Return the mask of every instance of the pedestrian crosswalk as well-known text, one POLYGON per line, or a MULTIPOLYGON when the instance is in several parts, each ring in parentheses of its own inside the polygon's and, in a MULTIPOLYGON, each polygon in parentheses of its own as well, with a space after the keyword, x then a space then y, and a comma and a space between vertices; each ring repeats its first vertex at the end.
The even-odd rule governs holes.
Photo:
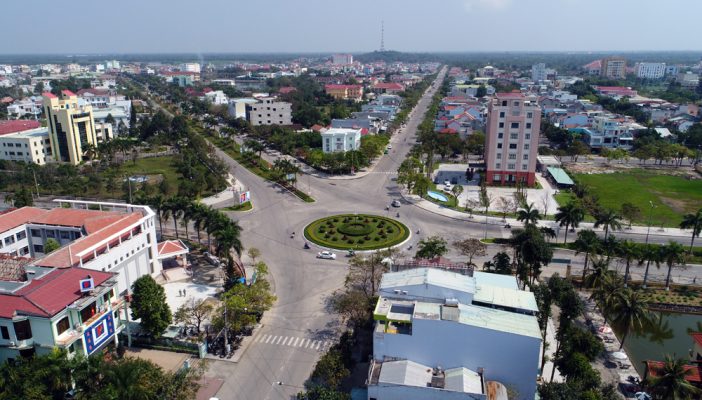
POLYGON ((256 336, 253 341, 255 343, 274 345, 278 345, 298 348, 319 351, 326 351, 333 345, 333 341, 323 340, 315 340, 309 338, 290 336, 266 334, 256 336))

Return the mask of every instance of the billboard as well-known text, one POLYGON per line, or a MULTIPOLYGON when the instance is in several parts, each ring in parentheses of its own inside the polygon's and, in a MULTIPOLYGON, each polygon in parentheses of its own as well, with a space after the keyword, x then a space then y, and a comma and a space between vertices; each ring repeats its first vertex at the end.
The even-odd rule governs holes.
POLYGON ((90 278, 80 280, 79 282, 80 286, 80 290, 82 293, 89 292, 94 289, 94 282, 92 277, 88 277, 90 278))
POLYGON ((250 193, 251 192, 247 191, 239 194, 239 204, 242 204, 246 202, 250 201, 250 193))
POLYGON ((84 331, 84 340, 88 356, 94 352, 115 335, 115 328, 112 312, 107 312, 104 316, 99 319, 84 331))

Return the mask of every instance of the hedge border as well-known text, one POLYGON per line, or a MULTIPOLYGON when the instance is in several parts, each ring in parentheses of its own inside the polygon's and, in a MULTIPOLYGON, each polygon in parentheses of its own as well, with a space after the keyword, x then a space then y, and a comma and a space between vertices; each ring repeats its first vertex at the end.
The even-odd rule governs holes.
POLYGON ((410 231, 408 227, 400 221, 387 217, 370 214, 337 214, 318 219, 308 224, 304 229, 304 237, 311 242, 323 247, 339 250, 351 250, 362 251, 383 249, 395 246, 404 242, 410 235, 410 231), (377 245, 375 241, 366 242, 360 245, 356 243, 350 244, 341 241, 333 242, 318 236, 316 231, 320 225, 326 223, 326 221, 336 218, 341 219, 348 217, 357 217, 360 216, 374 219, 383 220, 399 229, 399 233, 394 240, 385 242, 377 245))

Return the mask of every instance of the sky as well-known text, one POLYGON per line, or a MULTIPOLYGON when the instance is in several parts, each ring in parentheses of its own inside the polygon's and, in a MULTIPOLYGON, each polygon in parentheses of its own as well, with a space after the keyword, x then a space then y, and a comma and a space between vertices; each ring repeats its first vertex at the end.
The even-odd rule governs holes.
POLYGON ((35 0, 29 1, 3 1, 0 7, 0 54, 67 53, 72 54, 128 53, 299 52, 365 52, 380 49, 381 21, 385 21, 385 49, 412 52, 546 51, 601 51, 702 50, 702 25, 698 22, 702 11, 702 1, 694 0, 316 0, 119 0, 107 2, 98 0, 35 0))

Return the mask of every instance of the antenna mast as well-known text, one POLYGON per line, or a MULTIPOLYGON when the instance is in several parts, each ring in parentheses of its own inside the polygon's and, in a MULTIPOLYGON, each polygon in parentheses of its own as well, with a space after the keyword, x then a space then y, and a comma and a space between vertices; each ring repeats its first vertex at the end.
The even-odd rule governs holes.
POLYGON ((385 51, 384 40, 384 22, 385 21, 381 20, 381 37, 380 48, 380 52, 384 52, 385 51))

